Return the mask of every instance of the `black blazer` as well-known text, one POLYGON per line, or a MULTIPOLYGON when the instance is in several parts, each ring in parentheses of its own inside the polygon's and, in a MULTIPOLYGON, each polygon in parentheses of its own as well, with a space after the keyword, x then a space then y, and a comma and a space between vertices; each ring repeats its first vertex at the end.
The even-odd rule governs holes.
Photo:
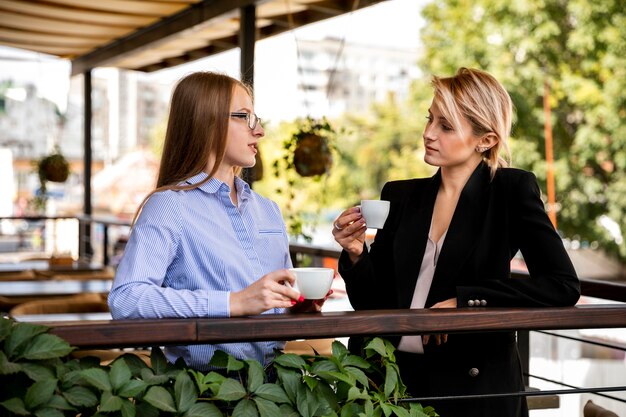
MULTIPOLYGON (((442 247, 425 307, 456 296, 458 308, 466 306, 470 300, 485 300, 488 307, 504 306, 511 307, 567 306, 576 304, 580 294, 579 282, 572 264, 557 233, 546 214, 534 174, 518 169, 499 169, 492 181, 487 165, 480 164, 469 179, 461 194, 442 247), (530 279, 514 279, 510 277, 510 262, 520 249, 530 273, 530 279)), ((381 199, 390 201, 390 213, 383 229, 379 230, 369 252, 365 250, 361 259, 352 267, 344 252, 340 260, 340 272, 345 281, 352 306, 357 310, 372 309, 409 308, 424 253, 436 196, 441 182, 440 172, 430 178, 389 182, 383 188, 381 199)))
MULTIPOLYGON (((487 166, 481 163, 470 177, 461 194, 442 247, 425 307, 456 297, 458 308, 468 308, 470 300, 485 300, 486 307, 563 306, 574 305, 580 296, 579 281, 561 240, 544 210, 535 176, 531 173, 516 169, 499 169, 492 180, 487 166), (519 249, 522 253, 531 275, 528 279, 510 278, 510 262, 519 249)), ((437 193, 441 183, 440 172, 430 178, 389 182, 383 188, 381 199, 390 201, 390 212, 383 229, 379 230, 369 252, 366 247, 362 256, 353 266, 344 251, 340 257, 339 271, 345 281, 350 302, 356 310, 409 308, 413 295, 424 253, 437 193)), ((514 332, 492 332, 477 334, 457 333, 449 335, 448 342, 439 346, 432 342, 425 346, 423 355, 397 353, 402 376, 412 396, 429 396, 516 392, 524 388, 514 332)), ((442 416, 526 416, 524 398, 506 398, 499 400, 431 403, 442 416)), ((350 338, 351 351, 359 350, 361 339, 350 338)), ((397 345, 399 337, 389 337, 397 345)))

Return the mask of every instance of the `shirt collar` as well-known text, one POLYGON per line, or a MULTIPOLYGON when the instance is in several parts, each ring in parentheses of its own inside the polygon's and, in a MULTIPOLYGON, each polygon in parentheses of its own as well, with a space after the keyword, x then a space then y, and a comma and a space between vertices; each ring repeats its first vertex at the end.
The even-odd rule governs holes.
MULTIPOLYGON (((213 194, 219 191, 223 186, 226 191, 230 191, 229 186, 223 182, 215 178, 211 178, 205 183, 199 186, 198 188, 206 193, 213 194)), ((245 201, 251 196, 251 190, 249 184, 236 175, 234 179, 239 201, 245 201)), ((191 177, 185 181, 188 184, 195 184, 199 183, 207 178, 208 174, 203 172, 191 177)))

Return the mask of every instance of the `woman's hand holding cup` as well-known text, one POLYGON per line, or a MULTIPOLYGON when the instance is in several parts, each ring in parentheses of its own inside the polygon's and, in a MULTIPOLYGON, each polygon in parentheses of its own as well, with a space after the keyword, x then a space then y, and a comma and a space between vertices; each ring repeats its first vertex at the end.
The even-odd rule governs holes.
POLYGON ((334 223, 332 233, 336 242, 340 244, 344 250, 348 253, 350 259, 354 264, 362 254, 365 239, 365 231, 366 233, 365 220, 361 213, 360 207, 356 206, 348 209, 341 213, 334 223))

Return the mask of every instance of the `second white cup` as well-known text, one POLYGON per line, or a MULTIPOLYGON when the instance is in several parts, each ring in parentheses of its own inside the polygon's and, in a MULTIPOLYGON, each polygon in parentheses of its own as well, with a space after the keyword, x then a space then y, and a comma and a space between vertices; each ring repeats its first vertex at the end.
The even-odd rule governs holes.
POLYGON ((366 227, 371 228, 382 229, 389 213, 390 205, 390 201, 380 200, 361 200, 361 212, 366 222, 366 227))

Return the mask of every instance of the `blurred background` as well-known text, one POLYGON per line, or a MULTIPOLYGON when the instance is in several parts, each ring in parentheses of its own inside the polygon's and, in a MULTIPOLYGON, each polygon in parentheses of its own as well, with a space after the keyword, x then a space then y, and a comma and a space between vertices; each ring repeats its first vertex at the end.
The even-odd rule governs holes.
MULTIPOLYGON (((330 233, 332 222, 341 211, 365 198, 378 198, 385 181, 433 174, 433 168, 423 162, 422 134, 431 97, 430 77, 452 75, 459 66, 476 67, 492 73, 508 89, 517 110, 511 141, 512 165, 536 173, 549 212, 581 277, 626 282, 626 11, 621 0, 530 0, 522 2, 499 0, 454 1, 406 0, 376 1, 366 7, 350 1, 342 12, 310 24, 301 24, 297 12, 304 1, 287 1, 282 32, 256 41, 254 52, 255 111, 262 119, 267 133, 260 145, 260 159, 255 169, 246 175, 255 190, 279 203, 294 242, 336 249, 330 233), (329 168, 319 175, 303 176, 293 164, 294 138, 314 123, 329 143, 329 168)), ((72 69, 73 60, 40 52, 38 48, 18 47, 9 38, 9 29, 14 29, 32 2, 0 1, 0 217, 45 215, 56 216, 83 214, 85 201, 85 150, 84 145, 85 75, 72 69), (60 153, 69 164, 69 176, 64 182, 48 182, 43 189, 38 170, 43 157, 60 153)), ((241 78, 241 48, 233 47, 204 57, 156 68, 124 69, 124 65, 92 68, 89 73, 91 88, 91 213, 124 223, 131 219, 140 201, 155 185, 170 96, 175 81, 195 70, 219 71, 241 78)), ((595 375, 602 366, 624 366, 624 351, 593 369, 582 358, 599 356, 567 341, 555 342, 538 335, 533 345, 534 366, 546 368, 583 386, 594 378, 624 380, 610 372, 595 375), (556 350, 563 353, 565 360, 553 361, 556 350)), ((40 232, 24 233, 29 224, 2 220, 0 224, 0 252, 39 247, 42 239, 40 232)), ((59 224, 54 234, 60 237, 48 252, 77 254, 78 249, 70 238, 75 226, 59 224)), ((534 415, 567 416, 578 415, 582 395, 564 396, 559 409, 534 411, 534 415)), ((624 328, 591 335, 626 346, 624 328)), ((112 237, 121 252, 128 228, 121 228, 112 237)), ((524 270, 523 258, 514 259, 514 269, 524 270)))

